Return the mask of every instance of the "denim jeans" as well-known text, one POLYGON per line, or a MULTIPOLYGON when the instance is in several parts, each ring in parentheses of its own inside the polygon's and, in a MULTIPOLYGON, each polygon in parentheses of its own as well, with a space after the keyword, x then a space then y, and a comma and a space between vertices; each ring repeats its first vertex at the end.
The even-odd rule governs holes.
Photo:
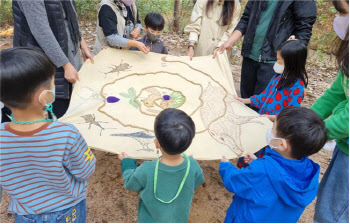
POLYGON ((84 199, 76 205, 61 211, 40 214, 38 215, 19 215, 15 214, 15 219, 16 223, 85 223, 86 221, 86 199, 84 199))
POLYGON ((336 223, 334 222, 343 223, 349 223, 349 155, 344 154, 337 146, 334 151, 332 159, 320 183, 317 198, 315 210, 314 222, 336 223))

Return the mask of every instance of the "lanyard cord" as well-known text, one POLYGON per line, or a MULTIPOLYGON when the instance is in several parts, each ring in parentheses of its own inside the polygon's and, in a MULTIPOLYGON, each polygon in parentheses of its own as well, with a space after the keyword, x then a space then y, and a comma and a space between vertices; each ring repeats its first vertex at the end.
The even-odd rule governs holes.
POLYGON ((49 122, 57 120, 57 118, 53 112, 52 108, 52 104, 50 104, 46 106, 46 110, 51 113, 52 117, 52 119, 43 119, 32 121, 21 122, 16 120, 13 115, 14 114, 11 114, 11 118, 12 122, 17 123, 15 124, 27 125, 36 123, 45 122, 49 122))
POLYGON ((156 193, 158 177, 158 172, 160 159, 158 157, 155 169, 154 182, 154 195, 157 200, 163 203, 168 204, 172 202, 178 197, 182 190, 184 184, 188 176, 190 168, 190 161, 188 157, 188 156, 183 153, 182 152, 182 156, 187 160, 187 169, 183 179, 181 183, 175 196, 169 201, 164 201, 161 199, 157 197, 156 193))

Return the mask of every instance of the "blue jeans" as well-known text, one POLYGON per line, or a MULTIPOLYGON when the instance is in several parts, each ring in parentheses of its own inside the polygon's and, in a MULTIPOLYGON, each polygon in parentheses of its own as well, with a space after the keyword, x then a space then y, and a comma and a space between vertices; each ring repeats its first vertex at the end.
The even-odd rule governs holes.
POLYGON ((37 215, 19 215, 15 214, 15 219, 16 223, 85 223, 86 221, 86 199, 84 199, 76 205, 61 211, 46 213, 41 214, 37 215))
POLYGON ((349 155, 344 154, 337 146, 334 151, 332 159, 325 173, 319 186, 317 197, 316 205, 315 209, 314 222, 336 223, 349 223, 349 155))

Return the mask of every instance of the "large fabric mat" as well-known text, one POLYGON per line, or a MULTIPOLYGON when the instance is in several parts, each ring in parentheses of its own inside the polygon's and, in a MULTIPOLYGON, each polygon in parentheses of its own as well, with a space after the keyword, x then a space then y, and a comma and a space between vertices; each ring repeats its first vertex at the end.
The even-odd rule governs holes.
POLYGON ((105 49, 95 57, 95 65, 88 60, 79 72, 80 81, 75 84, 70 106, 65 116, 59 120, 74 124, 82 134, 91 148, 114 153, 126 152, 130 157, 142 159, 153 159, 157 157, 157 151, 153 142, 155 138, 153 128, 155 117, 165 108, 177 108, 183 110, 192 117, 196 126, 196 135, 194 141, 186 153, 196 159, 205 160, 220 159, 224 155, 229 158, 235 158, 246 152, 255 152, 265 145, 265 133, 267 128, 273 124, 266 118, 260 118, 258 114, 235 99, 236 94, 231 71, 226 54, 220 54, 215 60, 211 56, 194 58, 192 62, 186 57, 167 56, 153 53, 146 55, 139 52, 105 49))

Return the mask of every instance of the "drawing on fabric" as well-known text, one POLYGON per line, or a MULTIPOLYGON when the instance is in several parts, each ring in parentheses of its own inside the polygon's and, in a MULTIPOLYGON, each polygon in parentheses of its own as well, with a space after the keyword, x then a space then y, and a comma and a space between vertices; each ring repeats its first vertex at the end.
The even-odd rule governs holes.
POLYGON ((81 88, 87 90, 85 94, 83 95, 85 96, 83 96, 78 93, 77 94, 80 98, 86 101, 90 100, 99 101, 103 101, 103 97, 99 93, 95 91, 90 87, 86 86, 82 84, 79 84, 83 87, 81 88))
POLYGON ((238 156, 239 156, 244 152, 241 141, 242 130, 242 126, 246 124, 253 123, 264 125, 263 123, 257 120, 258 116, 240 116, 236 114, 234 109, 237 105, 241 103, 236 100, 234 96, 230 95, 226 98, 224 102, 217 99, 221 99, 226 95, 223 89, 219 87, 213 87, 210 82, 204 92, 203 97, 205 103, 201 109, 201 116, 202 120, 205 125, 209 125, 209 129, 208 131, 212 138, 213 138, 218 142, 227 146, 238 156), (208 124, 213 119, 222 113, 226 113, 224 117, 212 123, 208 124), (225 112, 225 105, 227 106, 227 110, 225 112), (214 96, 217 100, 213 100, 214 96))
POLYGON ((138 109, 140 104, 141 104, 139 100, 135 99, 136 97, 136 92, 134 88, 132 87, 128 89, 128 93, 120 93, 120 95, 128 99, 129 99, 129 104, 136 108, 137 109, 138 109))
POLYGON ((111 70, 109 72, 103 73, 105 74, 105 78, 106 78, 108 74, 117 73, 118 73, 117 76, 118 74, 119 76, 119 72, 126 71, 131 68, 133 67, 131 66, 127 63, 123 63, 123 60, 120 61, 122 62, 118 65, 114 65, 110 66, 111 70))
POLYGON ((185 97, 179 92, 171 92, 170 94, 164 91, 163 93, 162 93, 154 87, 150 87, 145 89, 146 92, 150 93, 147 97, 146 99, 142 99, 141 101, 145 106, 149 108, 157 106, 158 107, 164 110, 164 109, 171 108, 178 108, 182 106, 185 102, 185 97))
POLYGON ((155 136, 147 134, 148 133, 142 132, 135 132, 137 133, 119 134, 111 134, 111 136, 124 137, 129 137, 139 142, 142 147, 143 148, 136 151, 142 151, 151 152, 155 151, 153 149, 149 148, 149 144, 153 143, 153 138, 154 140, 155 136))
POLYGON ((102 135, 102 131, 105 130, 100 124, 101 123, 106 123, 108 122, 96 121, 95 119, 95 115, 93 114, 86 114, 88 115, 80 116, 86 121, 82 123, 77 123, 80 124, 89 124, 88 130, 89 129, 90 131, 91 126, 94 125, 100 128, 101 129, 100 132, 100 136, 102 135))

